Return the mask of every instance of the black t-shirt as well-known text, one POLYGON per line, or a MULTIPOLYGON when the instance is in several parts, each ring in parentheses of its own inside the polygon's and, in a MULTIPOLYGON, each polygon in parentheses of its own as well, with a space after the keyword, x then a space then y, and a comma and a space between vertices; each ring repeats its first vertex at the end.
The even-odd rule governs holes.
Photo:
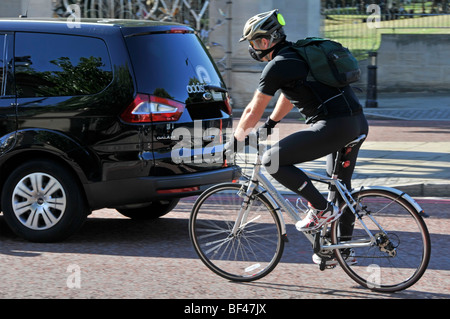
POLYGON ((259 91, 267 95, 274 96, 278 89, 296 106, 309 123, 324 119, 354 114, 360 112, 362 108, 351 87, 347 86, 340 89, 328 86, 319 82, 312 80, 308 77, 309 68, 306 62, 290 47, 293 43, 285 42, 282 44, 278 44, 273 53, 274 58, 267 64, 262 73, 258 88, 259 91), (342 90, 343 95, 340 95, 342 90))

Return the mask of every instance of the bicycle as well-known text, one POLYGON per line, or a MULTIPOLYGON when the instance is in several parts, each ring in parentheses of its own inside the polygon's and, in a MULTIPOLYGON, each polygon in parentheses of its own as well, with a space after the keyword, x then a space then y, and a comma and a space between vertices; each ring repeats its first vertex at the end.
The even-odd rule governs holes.
MULTIPOLYGON (((331 177, 309 171, 303 170, 313 181, 328 184, 328 199, 337 203, 343 213, 340 219, 315 231, 303 232, 311 244, 314 253, 321 257, 320 270, 326 269, 328 260, 335 258, 346 274, 359 284, 374 291, 393 292, 405 289, 416 283, 423 275, 428 265, 431 249, 429 233, 422 217, 423 210, 409 195, 397 189, 379 186, 362 187, 351 191, 337 177, 341 166, 345 165, 345 152, 363 142, 366 136, 362 135, 337 152, 331 177)), ((288 215, 294 223, 301 220, 300 214, 302 210, 301 200, 297 200, 296 207, 275 188, 261 170, 261 158, 264 150, 257 150, 251 176, 244 174, 239 182, 218 184, 204 191, 196 200, 189 219, 189 234, 195 250, 202 261, 209 269, 218 275, 232 281, 247 282, 261 279, 268 274, 279 264, 287 238, 284 214, 288 215)))

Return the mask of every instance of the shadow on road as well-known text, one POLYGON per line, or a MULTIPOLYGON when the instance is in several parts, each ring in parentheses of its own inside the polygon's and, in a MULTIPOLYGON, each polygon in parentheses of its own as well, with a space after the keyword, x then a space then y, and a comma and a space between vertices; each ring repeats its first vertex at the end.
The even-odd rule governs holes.
POLYGON ((317 295, 318 298, 344 298, 355 295, 355 288, 360 299, 361 298, 370 298, 368 299, 377 298, 416 299, 420 296, 421 299, 446 299, 450 297, 450 294, 444 293, 434 293, 419 291, 410 288, 406 290, 394 293, 386 293, 374 292, 363 287, 357 285, 348 290, 344 289, 326 289, 328 288, 291 284, 283 284, 270 282, 258 281, 257 282, 245 283, 241 283, 237 284, 251 287, 268 289, 279 290, 281 293, 304 294, 311 296, 317 295))

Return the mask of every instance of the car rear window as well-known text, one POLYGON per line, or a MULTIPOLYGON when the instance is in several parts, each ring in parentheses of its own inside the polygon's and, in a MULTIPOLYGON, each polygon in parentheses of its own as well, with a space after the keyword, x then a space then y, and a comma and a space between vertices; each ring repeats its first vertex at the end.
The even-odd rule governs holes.
POLYGON ((112 80, 112 69, 109 54, 105 43, 101 39, 88 37, 54 34, 17 32, 15 38, 15 73, 17 93, 19 97, 40 97, 86 95, 97 93, 104 89, 112 80))
POLYGON ((196 35, 191 33, 183 34, 178 34, 152 34, 132 36, 126 39, 127 45, 129 50, 137 80, 137 86, 139 92, 179 101, 184 103, 188 103, 189 93, 196 93, 196 90, 201 90, 201 84, 207 84, 221 87, 225 87, 223 81, 220 75, 205 48, 200 40, 196 35))
POLYGON ((0 96, 4 94, 4 88, 3 79, 5 78, 4 73, 5 75, 5 69, 4 60, 6 52, 6 37, 4 34, 0 34, 0 96))

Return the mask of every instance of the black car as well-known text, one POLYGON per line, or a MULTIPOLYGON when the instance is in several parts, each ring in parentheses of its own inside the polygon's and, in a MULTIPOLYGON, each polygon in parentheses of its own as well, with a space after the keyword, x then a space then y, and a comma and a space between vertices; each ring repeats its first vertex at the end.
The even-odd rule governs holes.
POLYGON ((198 194, 211 184, 232 180, 240 174, 235 166, 211 158, 222 152, 226 131, 232 127, 231 109, 226 87, 215 65, 201 41, 190 27, 178 24, 133 20, 83 20, 76 26, 63 19, 34 20, 26 18, 0 19, 0 171, 1 209, 8 225, 16 234, 31 241, 45 242, 63 240, 78 230, 92 210, 108 207, 132 218, 156 218, 167 213, 175 207, 179 198, 198 194))

